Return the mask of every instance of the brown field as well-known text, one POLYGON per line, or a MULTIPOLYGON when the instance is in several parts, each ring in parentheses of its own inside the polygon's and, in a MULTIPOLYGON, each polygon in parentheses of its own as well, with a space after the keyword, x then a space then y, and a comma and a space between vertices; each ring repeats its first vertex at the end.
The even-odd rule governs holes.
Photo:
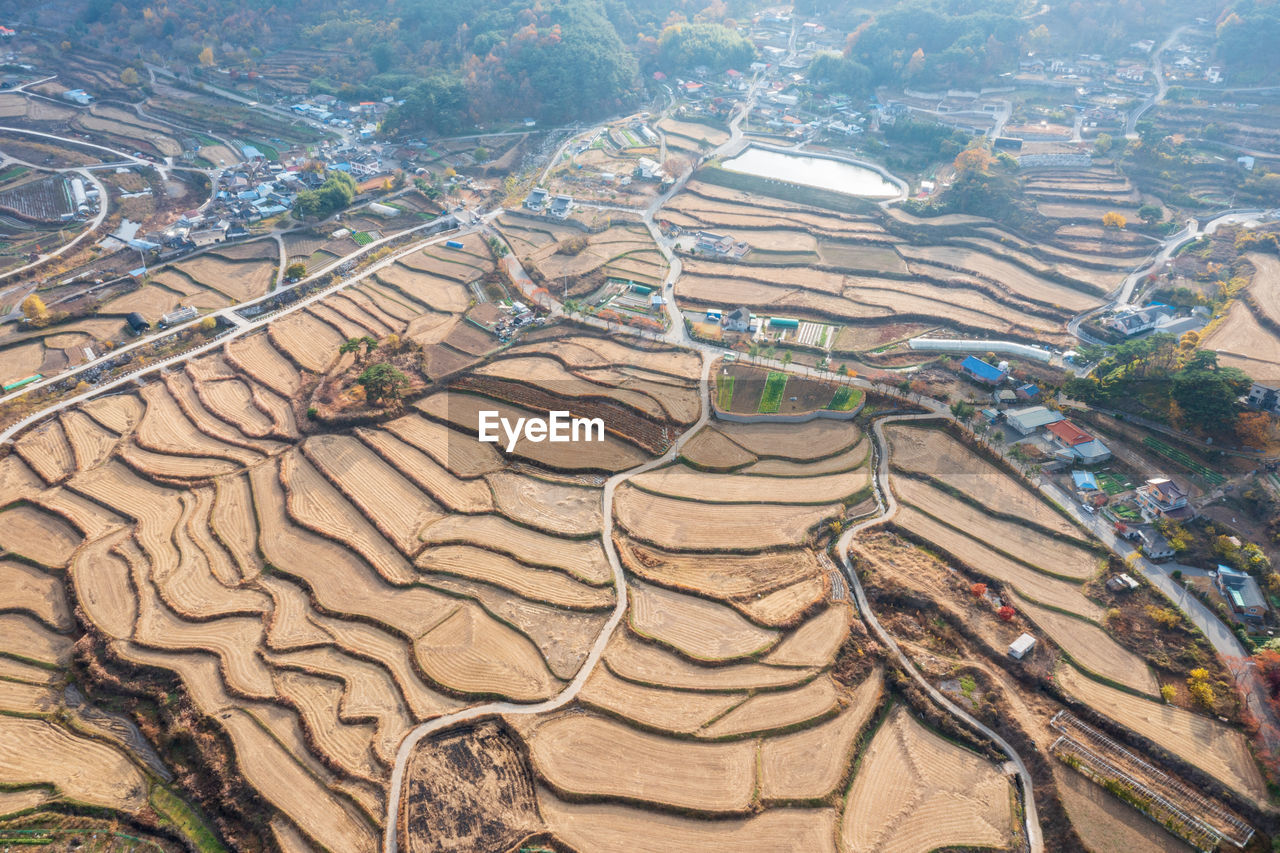
POLYGON ((861 431, 850 422, 819 419, 803 424, 744 424, 717 423, 716 429, 732 441, 759 457, 771 457, 799 461, 810 461, 825 458, 854 447, 861 437, 861 431))
POLYGON ((710 667, 690 663, 674 654, 638 640, 625 631, 617 631, 611 638, 604 657, 604 662, 614 676, 642 685, 693 691, 722 692, 785 687, 806 681, 815 674, 815 670, 775 667, 753 663, 726 664, 710 667))
POLYGON ((1102 615, 1101 608, 1085 597, 1078 587, 1065 581, 1050 577, 1006 558, 982 544, 910 507, 903 507, 894 520, 895 524, 926 540, 935 544, 982 573, 1013 586, 1020 594, 1038 603, 1062 609, 1093 621, 1099 620, 1102 615))
POLYGON ((1274 322, 1280 322, 1280 260, 1273 256, 1259 253, 1248 253, 1243 257, 1254 265, 1255 272, 1249 287, 1249 291, 1262 313, 1274 322))
POLYGON ((1267 796, 1264 782, 1250 751, 1247 739, 1242 733, 1215 720, 1174 706, 1142 698, 1103 684, 1083 675, 1067 664, 1062 664, 1056 671, 1057 680, 1067 693, 1217 779, 1239 793, 1259 803, 1266 802, 1267 796))
MULTIPOLYGON (((870 443, 864 438, 851 449, 838 454, 812 462, 798 462, 780 459, 765 459, 742 468, 739 473, 758 477, 791 478, 817 477, 822 475, 848 472, 861 467, 867 466, 870 460, 870 443)), ((868 467, 866 475, 869 484, 870 471, 868 467)))
POLYGON ((289 514, 297 523, 324 537, 337 540, 368 561, 382 578, 396 585, 412 582, 413 574, 407 561, 379 531, 359 513, 353 512, 345 499, 301 453, 292 451, 280 456, 280 477, 286 491, 289 514))
POLYGON ((114 394, 109 396, 96 398, 85 402, 80 408, 105 427, 119 434, 131 431, 141 419, 145 408, 141 400, 134 394, 114 394))
POLYGON ((836 815, 832 809, 774 809, 752 817, 709 821, 603 803, 578 804, 562 801, 544 789, 539 789, 539 804, 548 826, 560 837, 577 849, 614 853, 773 853, 780 850, 802 850, 808 853, 835 853, 836 815))
POLYGON ((573 610, 602 610, 612 606, 613 596, 609 588, 587 586, 559 572, 532 567, 506 556, 476 547, 461 545, 446 545, 428 548, 417 558, 416 565, 424 571, 453 575, 501 587, 525 598, 573 610))
POLYGON ((992 763, 938 736, 918 723, 902 706, 895 708, 869 744, 848 794, 841 828, 844 842, 849 851, 927 851, 949 846, 1007 848, 1013 843, 1012 789, 1009 782, 992 763))
POLYGON ((810 577, 821 577, 822 571, 812 552, 806 549, 787 550, 755 555, 694 555, 656 549, 629 539, 618 538, 616 542, 620 557, 627 570, 651 582, 671 588, 724 599, 753 598, 810 577))
POLYGON ((758 597, 737 600, 732 603, 751 620, 760 624, 779 627, 792 626, 806 613, 828 598, 829 594, 827 579, 820 575, 806 578, 758 597))
POLYGON ((486 478, 492 490, 498 511, 516 522, 540 528, 556 535, 576 538, 597 535, 602 525, 600 492, 594 489, 550 481, 503 471, 490 474, 486 478))
POLYGON ((42 787, 29 788, 0 791, 0 818, 34 809, 53 799, 54 794, 42 787))
POLYGON ((54 710, 60 697, 55 686, 44 685, 5 680, 0 680, 0 714, 35 715, 46 714, 54 710))
POLYGON ((1009 473, 983 460, 943 430, 912 427, 895 423, 886 427, 885 434, 890 443, 892 465, 903 470, 926 475, 952 487, 997 512, 1017 516, 1049 531, 1083 539, 1083 532, 1018 483, 1009 473))
POLYGON ((85 470, 95 467, 104 461, 115 447, 118 440, 117 436, 94 421, 82 411, 73 410, 64 413, 60 419, 75 460, 75 467, 79 470, 85 470))
POLYGON ((60 518, 30 505, 18 505, 0 513, 0 548, 22 556, 44 566, 59 568, 66 566, 74 550, 80 543, 83 536, 60 518))
POLYGON ((335 356, 343 340, 338 331, 305 312, 295 312, 270 324, 267 333, 269 343, 297 366, 314 373, 324 373, 335 356))
POLYGON ((652 495, 628 485, 624 485, 616 491, 615 512, 618 521, 632 537, 651 543, 657 547, 690 550, 760 551, 772 547, 803 544, 809 537, 811 530, 824 520, 840 515, 844 509, 839 503, 809 507, 748 504, 703 504, 652 495))
POLYGON ((847 608, 840 604, 835 604, 810 617, 801 625, 792 631, 771 651, 763 658, 764 662, 774 665, 787 666, 826 667, 833 662, 837 652, 848 637, 851 614, 847 608))
POLYGON ((0 349, 0 375, 5 383, 27 377, 40 371, 45 359, 45 347, 38 339, 18 343, 10 344, 0 349))
POLYGON ((24 563, 0 558, 0 587, 5 590, 4 600, 0 606, 7 610, 20 610, 35 616, 55 631, 69 632, 74 625, 61 580, 52 575, 24 563))
POLYGON ((410 266, 405 258, 380 270, 376 275, 376 279, 393 292, 398 292, 436 311, 450 313, 458 313, 467 309, 471 291, 457 281, 437 276, 410 266))
POLYGON ((1245 304, 1236 301, 1228 310, 1227 319, 1202 342, 1201 346, 1218 351, 1220 365, 1240 368, 1256 381, 1272 384, 1280 383, 1280 341, 1275 334, 1261 326, 1245 304))
POLYGON ((812 728, 763 740, 760 751, 760 795, 763 800, 804 800, 825 797, 836 788, 847 773, 856 741, 880 704, 883 688, 883 676, 878 668, 848 698, 848 703, 837 717, 812 728))
POLYGON ((526 357, 499 359, 476 369, 475 374, 516 380, 553 388, 557 394, 570 397, 587 396, 607 396, 656 418, 664 418, 665 410, 656 400, 644 394, 586 380, 570 372, 557 361, 550 358, 526 357))
POLYGON ((499 622, 474 605, 463 604, 441 623, 414 642, 415 652, 423 670, 435 681, 454 691, 481 696, 504 696, 516 701, 530 702, 547 698, 560 687, 541 653, 528 637, 499 622))
POLYGON ((599 542, 560 539, 519 526, 494 515, 460 516, 452 514, 429 526, 422 532, 422 539, 429 544, 472 544, 507 555, 531 566, 558 569, 579 580, 592 585, 606 584, 612 580, 612 575, 599 542))
POLYGON ((264 295, 277 274, 277 261, 237 261, 227 260, 213 253, 205 253, 189 260, 176 263, 173 268, 186 274, 195 280, 237 302, 243 301, 264 295))
POLYGON ((699 468, 715 471, 729 471, 756 461, 756 456, 727 438, 712 426, 708 425, 702 428, 682 445, 681 450, 682 459, 699 468))
MULTIPOLYGON (((460 479, 413 444, 400 439, 409 436, 434 444, 438 449, 438 456, 456 464, 460 457, 471 457, 471 453, 453 453, 454 444, 490 451, 488 447, 475 442, 465 442, 461 436, 444 438, 438 445, 429 434, 434 429, 424 429, 420 434, 409 428, 414 423, 431 428, 438 428, 441 433, 450 433, 447 429, 420 419, 403 418, 390 424, 386 430, 357 430, 356 434, 377 453, 441 504, 451 510, 467 514, 493 511, 492 495, 486 481, 460 479), (450 442, 446 450, 443 441, 450 442)), ((472 466, 464 465, 464 470, 472 470, 472 466)))
POLYGON ((705 726, 697 734, 712 739, 738 737, 808 724, 838 711, 836 686, 825 673, 807 684, 792 690, 760 693, 748 699, 721 717, 705 726))
POLYGON ((226 344, 225 353, 228 360, 254 379, 286 397, 291 397, 297 394, 301 386, 301 378, 296 368, 272 346, 266 332, 235 338, 226 344))
MULTIPOLYGON (((901 500, 964 531, 968 535, 999 550, 1046 572, 1085 581, 1099 572, 1101 556, 1065 541, 1055 539, 1016 522, 996 518, 926 482, 909 477, 896 477, 891 484, 901 500)), ((1028 496, 1028 503, 1035 499, 1028 496)))
POLYGON ((72 448, 58 419, 53 419, 23 435, 14 444, 14 449, 31 468, 49 484, 54 484, 75 470, 76 462, 72 448))
POLYGON ((1059 612, 1037 606, 1015 595, 1013 603, 1028 618, 1038 626, 1080 666, 1098 675, 1153 697, 1159 696, 1159 684, 1145 661, 1119 644, 1101 628, 1059 612))
POLYGON ((1152 820, 1079 773, 1065 767, 1054 767, 1054 774, 1058 792, 1074 828, 1088 848, 1095 853, 1130 853, 1137 850, 1151 851, 1155 853, 1191 853, 1192 848, 1180 840, 1161 830, 1152 820))
POLYGON ((203 382, 196 386, 196 390, 203 405, 213 414, 234 427, 247 436, 255 438, 266 438, 274 435, 276 428, 274 421, 255 406, 253 388, 241 380, 233 379, 210 382, 203 382))
POLYGON ((689 734, 743 702, 748 696, 744 693, 693 693, 640 685, 614 676, 607 667, 599 666, 594 669, 577 697, 581 703, 613 715, 632 720, 644 727, 689 734))
POLYGON ((134 434, 137 444, 147 450, 175 456, 207 456, 225 459, 242 464, 252 464, 262 459, 260 454, 222 442, 200 431, 179 405, 163 383, 156 382, 144 386, 140 393, 146 404, 146 410, 134 434))
POLYGON ((422 546, 417 534, 427 525, 443 517, 444 513, 439 506, 359 440, 349 436, 329 435, 312 437, 301 445, 306 456, 400 551, 407 555, 413 555, 422 546))
POLYGON ((782 504, 821 504, 842 501, 870 486, 870 471, 864 468, 844 473, 810 476, 752 476, 746 473, 728 474, 704 473, 679 465, 670 465, 632 477, 629 481, 636 488, 664 496, 705 503, 782 504))
POLYGON ((723 743, 690 743, 641 732, 614 721, 589 714, 572 714, 551 717, 536 723, 526 737, 535 771, 555 790, 578 797, 610 797, 643 803, 648 802, 705 812, 720 813, 745 812, 751 801, 755 777, 755 745, 751 742, 723 743))
POLYGON ((733 610, 707 600, 636 582, 631 584, 629 623, 632 630, 641 636, 673 649, 695 660, 717 661, 756 656, 777 643, 777 632, 753 625, 733 610))
POLYGON ((975 274, 1006 289, 1014 296, 1066 309, 1071 312, 1078 313, 1100 304, 1101 288, 1090 294, 1041 277, 1020 266, 971 249, 951 246, 920 246, 899 246, 899 251, 910 260, 918 260, 954 268, 975 274))
POLYGON ((98 540, 87 545, 72 562, 69 573, 75 590, 78 603, 83 607, 95 626, 110 636, 124 638, 131 637, 138 613, 138 604, 132 589, 129 564, 111 551, 112 540, 98 540))
POLYGON ((5 652, 16 657, 50 667, 61 667, 68 663, 72 648, 72 641, 68 637, 53 633, 36 619, 21 613, 0 613, 0 634, 5 652))
POLYGON ((105 743, 76 735, 47 721, 6 716, 0 716, 0 777, 9 785, 53 784, 60 796, 72 801, 127 812, 136 812, 146 805, 148 790, 147 780, 140 770, 121 753, 105 743))
MULTIPOLYGON (((647 459, 647 453, 607 432, 603 441, 567 443, 533 442, 524 437, 519 438, 510 455, 526 459, 536 464, 564 471, 600 470, 614 472, 633 468, 647 459)), ((539 413, 508 403, 468 393, 440 392, 415 402, 416 407, 431 417, 446 421, 472 436, 477 435, 480 410, 498 411, 500 416, 514 422, 516 418, 540 417, 539 413)), ((506 443, 504 439, 501 452, 506 457, 506 443)))
POLYGON ((415 748, 406 769, 406 795, 401 806, 408 836, 405 840, 408 853, 462 853, 466 851, 515 849, 523 838, 542 827, 533 783, 526 760, 511 735, 495 722, 487 721, 447 730, 426 739, 415 748))

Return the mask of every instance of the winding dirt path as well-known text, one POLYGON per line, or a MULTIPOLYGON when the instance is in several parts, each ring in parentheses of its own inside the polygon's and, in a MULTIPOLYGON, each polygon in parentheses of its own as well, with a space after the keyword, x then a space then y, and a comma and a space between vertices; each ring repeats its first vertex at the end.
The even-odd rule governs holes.
POLYGON ((707 353, 703 353, 700 380, 702 411, 699 419, 680 436, 665 454, 626 471, 616 474, 605 482, 602 493, 603 519, 601 538, 613 576, 615 591, 615 604, 613 612, 595 641, 574 679, 556 696, 535 704, 524 704, 509 702, 491 702, 471 707, 421 723, 404 738, 397 752, 388 795, 383 846, 385 853, 398 853, 398 814, 405 768, 415 746, 426 736, 464 721, 494 714, 537 714, 557 710, 574 700, 600 660, 607 645, 627 609, 627 590, 625 574, 612 540, 613 522, 613 501, 617 486, 634 476, 674 460, 685 442, 709 421, 711 412, 709 404, 709 378, 713 357, 707 353))

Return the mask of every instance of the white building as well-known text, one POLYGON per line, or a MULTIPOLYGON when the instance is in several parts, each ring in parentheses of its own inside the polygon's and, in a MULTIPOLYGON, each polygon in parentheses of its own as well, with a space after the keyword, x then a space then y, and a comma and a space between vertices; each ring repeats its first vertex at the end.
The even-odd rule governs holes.
POLYGON ((1014 642, 1010 644, 1008 651, 1009 656, 1017 660, 1023 659, 1036 645, 1036 638, 1027 633, 1022 633, 1014 642))

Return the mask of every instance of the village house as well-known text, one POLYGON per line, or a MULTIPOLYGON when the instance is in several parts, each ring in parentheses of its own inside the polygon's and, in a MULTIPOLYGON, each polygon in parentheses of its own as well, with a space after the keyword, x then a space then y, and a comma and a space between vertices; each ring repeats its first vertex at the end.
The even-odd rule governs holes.
POLYGON ((1007 374, 1007 370, 990 364, 972 355, 967 357, 961 364, 961 370, 968 376, 977 381, 992 385, 997 385, 1004 381, 1007 374))
POLYGON ((1135 499, 1145 514, 1152 518, 1165 517, 1180 520, 1194 518, 1194 510, 1189 504, 1187 491, 1169 478, 1151 478, 1135 490, 1135 499))
POLYGON ((1111 453, 1104 443, 1066 418, 1046 425, 1046 430, 1060 448, 1059 455, 1086 465, 1096 464, 1111 458, 1111 453))
POLYGON ((1063 419, 1062 414, 1042 406, 1032 406, 1019 409, 1011 409, 1006 412, 1006 422, 1021 435, 1027 436, 1032 434, 1038 430, 1063 419))
POLYGON ((1141 309, 1129 305, 1117 310, 1113 316, 1105 322, 1107 326, 1127 336, 1132 336, 1155 328, 1161 319, 1169 316, 1173 313, 1167 306, 1159 305, 1152 305, 1141 309))
POLYGON ((735 332, 750 332, 751 315, 749 310, 744 307, 738 307, 723 317, 721 321, 725 330, 735 332))
POLYGON ((547 214, 558 219, 563 219, 567 218, 572 208, 573 202, 571 197, 566 195, 557 195, 552 200, 547 214))
POLYGON ((547 190, 542 188, 535 188, 529 193, 524 202, 524 206, 528 209, 535 212, 541 212, 545 207, 547 203, 549 194, 547 190))
POLYGON ((1246 402, 1249 407, 1275 414, 1280 416, 1280 389, 1254 381, 1246 397, 1246 402))
POLYGON ((1154 562, 1161 562, 1172 559, 1175 555, 1175 550, 1167 539, 1154 530, 1137 530, 1140 550, 1146 557, 1154 562))
POLYGON ((1263 622, 1268 606, 1256 580, 1248 574, 1223 565, 1217 565, 1216 585, 1229 604, 1233 613, 1243 620, 1259 623, 1263 622))

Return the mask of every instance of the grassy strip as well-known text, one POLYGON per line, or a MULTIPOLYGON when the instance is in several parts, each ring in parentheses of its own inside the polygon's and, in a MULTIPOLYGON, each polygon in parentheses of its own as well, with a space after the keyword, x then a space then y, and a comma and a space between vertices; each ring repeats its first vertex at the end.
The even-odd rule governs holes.
POLYGON ((724 411, 729 411, 733 395, 735 381, 735 377, 729 375, 719 377, 717 381, 717 406, 724 411))
POLYGON ((1151 436, 1147 436, 1143 438, 1144 445, 1158 453, 1176 462, 1201 477, 1212 485, 1220 485, 1225 482, 1225 477, 1192 458, 1189 454, 1151 436))
POLYGON ((761 413, 775 413, 779 411, 788 378, 787 374, 775 371, 770 371, 765 386, 757 411, 761 413))
POLYGON ((863 391, 849 386, 842 386, 837 388, 827 409, 834 411, 849 411, 863 401, 865 395, 863 391))
POLYGON ((152 787, 149 800, 164 824, 168 823, 178 830, 201 853, 229 853, 213 831, 190 806, 164 786, 157 784, 152 787))

